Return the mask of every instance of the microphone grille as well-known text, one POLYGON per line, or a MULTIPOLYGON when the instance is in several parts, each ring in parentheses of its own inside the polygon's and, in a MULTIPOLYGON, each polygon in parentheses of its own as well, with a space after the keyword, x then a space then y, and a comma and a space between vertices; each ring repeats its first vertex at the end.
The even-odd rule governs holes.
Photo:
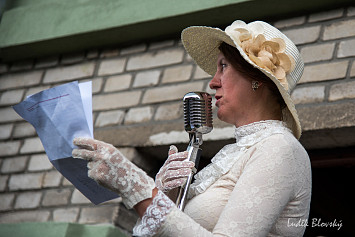
POLYGON ((185 130, 190 133, 198 132, 204 134, 209 133, 213 129, 212 112, 212 96, 205 92, 190 92, 185 95, 183 99, 184 105, 184 112, 185 130))

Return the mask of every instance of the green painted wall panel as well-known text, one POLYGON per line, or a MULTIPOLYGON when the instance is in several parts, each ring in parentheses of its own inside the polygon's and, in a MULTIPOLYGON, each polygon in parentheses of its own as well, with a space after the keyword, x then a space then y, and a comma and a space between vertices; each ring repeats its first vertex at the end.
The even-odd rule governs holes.
POLYGON ((351 0, 304 0, 292 1, 270 0, 129 0, 61 0, 8 0, 6 9, 0 23, 0 58, 4 61, 8 61, 79 51, 95 47, 105 47, 113 45, 127 45, 146 40, 163 39, 169 37, 178 37, 183 28, 193 25, 226 26, 236 19, 241 19, 247 21, 258 19, 265 20, 293 16, 299 14, 303 15, 307 12, 318 11, 325 8, 331 8, 351 4, 351 0))
POLYGON ((41 40, 68 36, 69 35, 79 34, 136 24, 190 13, 195 11, 199 11, 244 1, 223 0, 219 1, 207 0, 201 1, 181 0, 177 1, 167 0, 128 0, 88 0, 82 1, 66 0, 56 1, 50 0, 46 1, 30 0, 23 5, 9 10, 4 13, 2 21, 0 25, 0 47, 5 47, 34 42, 41 40), (34 5, 29 3, 34 1, 34 5))
POLYGON ((119 229, 112 225, 87 225, 74 223, 54 222, 27 222, 23 223, 18 223, 0 224, 0 236, 17 237, 36 237, 40 236, 49 237, 125 237, 126 235, 120 232, 119 229))

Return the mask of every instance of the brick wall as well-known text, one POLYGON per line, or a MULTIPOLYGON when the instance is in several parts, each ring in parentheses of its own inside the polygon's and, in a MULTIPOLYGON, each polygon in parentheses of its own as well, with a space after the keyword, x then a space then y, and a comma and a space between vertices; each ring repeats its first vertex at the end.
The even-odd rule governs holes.
MULTIPOLYGON (((0 223, 12 223, 30 221, 65 221, 83 223, 115 223, 123 228, 131 228, 136 216, 123 208, 119 199, 97 206, 92 204, 52 167, 33 128, 15 113, 10 106, 23 100, 26 96, 54 86, 75 80, 93 82, 93 102, 95 137, 118 146, 132 160, 153 175, 159 163, 166 157, 167 145, 187 143, 187 134, 183 131, 182 106, 181 99, 186 92, 200 90, 211 92, 207 85, 211 78, 194 64, 183 48, 179 39, 172 39, 167 41, 146 43, 123 48, 94 49, 90 51, 11 63, 0 65, 0 223)), ((303 127, 305 139, 301 140, 307 148, 325 148, 329 146, 349 146, 355 144, 354 138, 344 139, 337 137, 331 137, 330 142, 318 143, 314 139, 318 132, 326 129, 355 128, 355 81, 355 7, 350 7, 282 20, 274 23, 298 45, 305 62, 304 75, 292 95, 297 107, 303 127)), ((215 120, 215 130, 206 136, 205 141, 220 145, 209 146, 208 151, 214 154, 222 143, 233 138, 233 127, 215 120)))

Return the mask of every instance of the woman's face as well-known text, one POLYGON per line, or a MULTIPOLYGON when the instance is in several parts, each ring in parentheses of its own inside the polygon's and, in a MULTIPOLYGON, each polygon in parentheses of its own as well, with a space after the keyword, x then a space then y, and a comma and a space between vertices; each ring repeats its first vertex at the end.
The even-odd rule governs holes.
POLYGON ((245 77, 232 66, 221 52, 218 57, 217 64, 217 71, 215 75, 209 84, 210 88, 216 90, 215 99, 216 97, 216 105, 218 108, 218 118, 225 122, 239 126, 246 124, 250 118, 250 114, 253 107, 253 102, 257 98, 254 98, 256 93, 252 89, 251 84, 251 80, 245 77))

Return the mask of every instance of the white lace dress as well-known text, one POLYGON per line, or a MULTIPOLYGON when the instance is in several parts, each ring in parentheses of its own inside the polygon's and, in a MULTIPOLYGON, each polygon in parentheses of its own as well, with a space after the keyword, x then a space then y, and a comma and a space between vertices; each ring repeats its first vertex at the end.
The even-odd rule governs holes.
POLYGON ((303 147, 281 121, 263 121, 236 128, 235 132, 236 143, 225 146, 216 154, 211 163, 197 174, 189 192, 190 198, 183 213, 161 192, 156 196, 143 217, 134 228, 134 235, 141 236, 194 236, 281 236, 302 236, 306 227, 305 223, 308 218, 311 195, 311 171, 309 158, 303 147))

